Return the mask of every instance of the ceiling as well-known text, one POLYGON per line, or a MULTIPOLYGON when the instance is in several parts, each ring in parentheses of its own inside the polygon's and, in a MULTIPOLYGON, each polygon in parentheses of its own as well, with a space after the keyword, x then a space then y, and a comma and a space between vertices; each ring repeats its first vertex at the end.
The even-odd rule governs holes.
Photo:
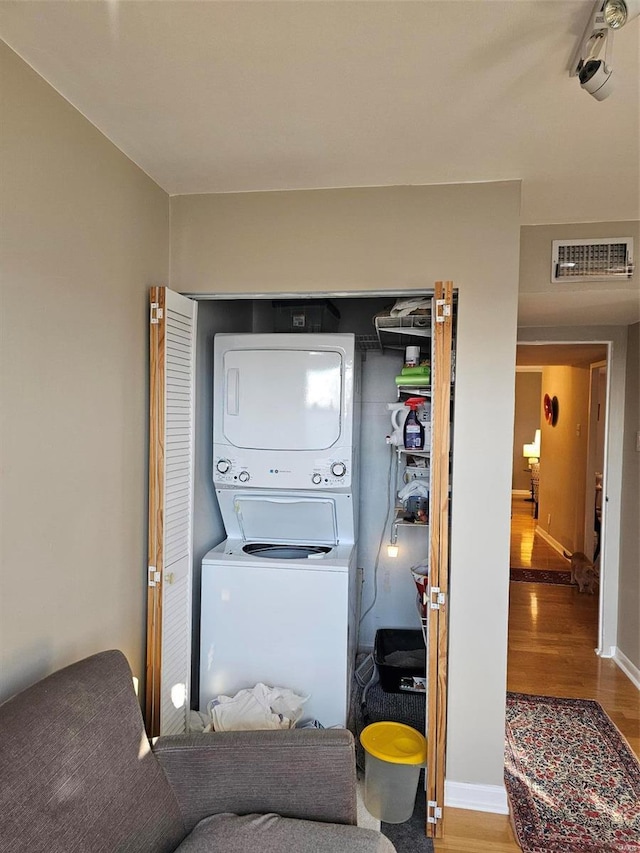
MULTIPOLYGON (((522 180, 522 225, 636 221, 640 219, 640 18, 615 34, 613 95, 601 103, 590 97, 568 73, 571 57, 592 11, 591 0, 208 0, 0 0, 0 37, 170 195, 321 188, 522 180)), ((640 320, 637 278, 631 289, 602 287, 588 293, 520 292, 520 326, 623 324, 640 320)))
POLYGON ((600 344, 569 344, 518 344, 517 349, 516 364, 520 367, 566 366, 581 367, 589 367, 589 365, 607 360, 607 346, 600 344))
POLYGON ((218 193, 309 188, 432 184, 522 179, 522 224, 639 220, 640 154, 640 20, 616 32, 614 57, 615 93, 605 102, 596 102, 567 74, 571 56, 590 14, 593 0, 296 0, 292 1, 132 0, 0 0, 0 36, 169 194, 218 193))

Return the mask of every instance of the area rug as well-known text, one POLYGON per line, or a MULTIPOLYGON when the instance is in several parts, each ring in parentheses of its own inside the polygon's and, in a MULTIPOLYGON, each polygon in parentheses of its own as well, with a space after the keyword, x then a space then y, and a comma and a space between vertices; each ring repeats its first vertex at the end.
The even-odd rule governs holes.
POLYGON ((507 697, 507 716, 505 758, 505 780, 515 832, 524 853, 640 853, 640 764, 613 723, 597 702, 590 700, 556 698, 509 693, 507 697))
POLYGON ((510 568, 510 580, 516 582, 540 583, 549 584, 572 585, 571 574, 569 571, 560 571, 533 569, 516 568, 510 568))

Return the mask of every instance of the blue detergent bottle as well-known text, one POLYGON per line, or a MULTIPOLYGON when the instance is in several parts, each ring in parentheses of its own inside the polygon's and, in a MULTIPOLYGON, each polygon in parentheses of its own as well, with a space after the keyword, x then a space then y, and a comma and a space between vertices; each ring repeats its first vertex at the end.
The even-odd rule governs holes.
POLYGON ((423 403, 422 398, 417 397, 413 397, 406 400, 405 404, 410 410, 405 421, 403 436, 405 449, 412 450, 420 450, 424 449, 425 436, 424 429, 417 416, 417 410, 423 403))

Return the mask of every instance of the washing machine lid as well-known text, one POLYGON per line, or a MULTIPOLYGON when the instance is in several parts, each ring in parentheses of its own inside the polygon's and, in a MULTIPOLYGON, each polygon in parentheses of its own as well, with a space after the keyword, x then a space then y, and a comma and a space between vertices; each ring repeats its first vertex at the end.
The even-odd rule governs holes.
POLYGON ((338 533, 335 502, 332 498, 301 497, 281 495, 248 495, 235 495, 233 506, 240 535, 246 541, 273 543, 334 545, 338 543, 338 533))

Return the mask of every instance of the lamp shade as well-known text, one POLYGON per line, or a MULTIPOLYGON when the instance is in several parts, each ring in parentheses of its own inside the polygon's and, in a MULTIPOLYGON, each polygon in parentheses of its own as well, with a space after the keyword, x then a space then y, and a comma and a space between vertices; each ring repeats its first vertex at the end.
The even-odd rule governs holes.
POLYGON ((531 461, 538 461, 540 457, 541 429, 536 429, 535 436, 533 443, 523 445, 523 456, 531 461))

